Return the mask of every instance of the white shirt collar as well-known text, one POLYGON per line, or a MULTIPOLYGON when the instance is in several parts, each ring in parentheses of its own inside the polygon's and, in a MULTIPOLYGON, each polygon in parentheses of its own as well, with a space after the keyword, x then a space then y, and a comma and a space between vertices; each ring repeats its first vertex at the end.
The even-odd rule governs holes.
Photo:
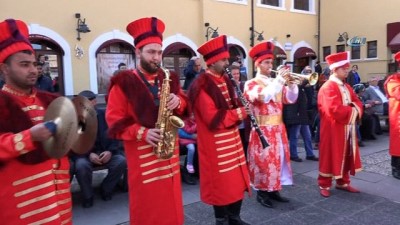
POLYGON ((340 85, 344 85, 343 81, 338 78, 334 75, 331 75, 329 78, 329 80, 333 81, 334 82, 335 82, 340 85))

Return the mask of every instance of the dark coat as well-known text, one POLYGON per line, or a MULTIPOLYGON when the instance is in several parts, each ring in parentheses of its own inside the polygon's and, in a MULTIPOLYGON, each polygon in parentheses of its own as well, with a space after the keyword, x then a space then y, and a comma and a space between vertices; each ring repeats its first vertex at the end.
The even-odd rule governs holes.
POLYGON ((304 86, 299 86, 299 92, 297 101, 293 104, 284 104, 283 107, 283 120, 286 126, 291 125, 309 125, 310 123, 307 111, 307 97, 304 88, 304 86))

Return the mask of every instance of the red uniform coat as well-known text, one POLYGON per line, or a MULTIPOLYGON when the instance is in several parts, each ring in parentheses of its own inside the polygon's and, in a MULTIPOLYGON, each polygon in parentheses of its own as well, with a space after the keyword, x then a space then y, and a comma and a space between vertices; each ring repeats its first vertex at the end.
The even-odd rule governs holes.
POLYGON ((389 152, 391 156, 395 156, 400 157, 400 118, 399 120, 400 114, 400 73, 389 76, 386 81, 385 86, 386 92, 388 96, 389 102, 389 112, 390 134, 390 139, 389 152))
POLYGON ((189 92, 189 98, 194 110, 195 119, 197 124, 197 139, 200 169, 200 192, 202 201, 208 204, 222 206, 230 204, 242 199, 245 191, 249 189, 249 179, 248 171, 238 128, 240 121, 247 116, 244 108, 238 108, 233 98, 235 96, 231 82, 226 76, 217 77, 209 73, 205 73, 200 75, 193 83, 189 92))
MULTIPOLYGON (((279 79, 284 82, 283 78, 272 79, 258 73, 255 78, 246 82, 245 87, 245 96, 252 105, 254 115, 261 130, 269 143, 269 147, 263 148, 259 137, 254 128, 251 130, 248 149, 248 154, 250 177, 252 185, 255 189, 266 191, 278 191, 282 189, 281 185, 293 185, 293 179, 290 162, 290 155, 287 134, 285 126, 282 120, 282 102, 289 103, 291 102, 287 96, 289 88, 283 86, 283 83, 279 83, 279 79), (265 97, 270 98, 269 102, 265 102, 265 97)), ((297 99, 297 93, 291 93, 297 91, 297 87, 295 90, 289 92, 294 96, 293 102, 297 99)))
POLYGON ((344 164, 346 157, 346 152, 352 154, 350 168, 355 169, 350 172, 353 176, 355 172, 361 171, 361 164, 356 131, 356 124, 358 119, 362 117, 362 103, 349 85, 345 84, 334 76, 331 75, 330 79, 320 88, 318 95, 318 108, 321 120, 320 125, 319 174, 324 177, 332 177, 336 179, 342 178, 344 164))
MULTIPOLYGON (((168 160, 158 159, 153 152, 153 147, 145 141, 146 134, 149 128, 154 128, 157 118, 158 108, 153 101, 154 99, 148 88, 135 70, 122 72, 112 78, 109 94, 106 115, 107 122, 109 126, 109 132, 112 137, 123 140, 128 166, 128 174, 130 206, 130 223, 141 225, 163 224, 167 225, 176 224, 176 225, 183 224, 183 211, 180 172, 179 151, 179 145, 177 140, 173 157, 168 160)), ((181 104, 178 113, 183 113, 187 103, 179 87, 179 82, 176 76, 172 76, 171 88, 171 92, 180 96, 181 104)), ((158 85, 161 86, 164 75, 161 71, 158 75, 159 82, 158 85)), ((148 80, 154 80, 154 77, 146 75, 148 80)))
POLYGON ((34 125, 43 122, 43 116, 48 105, 55 97, 54 95, 35 91, 29 96, 23 95, 5 86, 0 93, 0 180, 1 180, 0 191, 0 223, 17 225, 36 224, 72 224, 70 187, 69 164, 67 156, 59 160, 53 159, 49 159, 43 150, 41 144, 32 141, 29 129, 34 125))

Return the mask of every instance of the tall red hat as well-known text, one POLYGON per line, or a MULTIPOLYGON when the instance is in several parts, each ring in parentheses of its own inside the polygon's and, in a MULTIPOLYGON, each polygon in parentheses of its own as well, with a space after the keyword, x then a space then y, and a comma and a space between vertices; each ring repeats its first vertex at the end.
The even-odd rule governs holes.
POLYGON ((213 63, 217 61, 225 58, 229 58, 229 48, 228 48, 226 35, 222 35, 218 37, 210 40, 202 45, 197 51, 202 55, 207 65, 211 65, 213 63))
POLYGON ((142 18, 134 21, 128 24, 126 29, 129 34, 134 37, 134 44, 136 48, 140 48, 148 44, 155 43, 162 45, 162 42, 163 38, 162 34, 165 30, 165 25, 163 21, 154 17, 150 17, 146 18, 142 18))
POLYGON ((266 59, 273 59, 274 57, 274 53, 273 53, 275 46, 272 42, 266 41, 268 42, 263 42, 256 45, 249 51, 249 55, 253 60, 256 64, 257 64, 266 59))
POLYGON ((341 67, 347 66, 348 67, 350 66, 349 53, 350 52, 339 52, 341 53, 332 54, 325 57, 326 61, 329 65, 329 69, 332 70, 336 68, 341 67))
POLYGON ((0 23, 0 63, 2 63, 10 56, 16 53, 24 50, 28 50, 34 53, 34 51, 28 38, 29 36, 29 31, 27 25, 23 21, 11 19, 8 19, 0 23))
POLYGON ((394 55, 394 59, 400 64, 400 51, 398 52, 394 55))

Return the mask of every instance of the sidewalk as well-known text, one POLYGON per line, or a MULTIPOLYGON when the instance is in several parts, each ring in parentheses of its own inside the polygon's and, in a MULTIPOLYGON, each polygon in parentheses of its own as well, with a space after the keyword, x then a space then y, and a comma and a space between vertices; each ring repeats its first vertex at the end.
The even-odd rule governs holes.
MULTIPOLYGON (((286 187, 282 191, 283 196, 290 198, 290 203, 276 203, 273 209, 266 208, 257 203, 254 195, 250 198, 246 195, 242 208, 242 218, 253 225, 270 224, 328 224, 332 225, 339 224, 394 224, 400 224, 400 181, 391 176, 390 158, 388 154, 388 133, 378 136, 378 140, 365 142, 367 147, 361 147, 361 152, 364 171, 357 174, 352 179, 352 184, 361 190, 360 194, 353 194, 333 189, 330 198, 324 198, 320 196, 316 180, 318 172, 318 162, 306 160, 300 163, 292 162, 295 185, 286 187)), ((117 191, 111 201, 107 202, 102 201, 99 196, 96 196, 94 207, 85 210, 80 206, 76 183, 73 187, 74 212, 73 221, 75 225, 102 225, 129 224, 128 194, 117 191)), ((183 192, 185 216, 185 224, 189 225, 196 224, 202 225, 215 224, 212 207, 204 204, 199 199, 199 185, 192 186, 183 184, 183 192)), ((95 185, 99 183, 103 174, 96 174, 95 185)), ((300 157, 305 158, 305 151, 301 148, 300 157)))

